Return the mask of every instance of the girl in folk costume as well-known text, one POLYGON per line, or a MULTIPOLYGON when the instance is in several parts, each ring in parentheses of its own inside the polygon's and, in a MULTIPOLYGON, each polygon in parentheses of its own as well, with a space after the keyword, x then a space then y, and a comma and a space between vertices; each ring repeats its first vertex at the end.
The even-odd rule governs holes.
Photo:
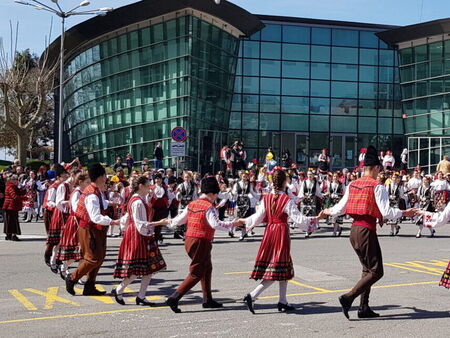
MULTIPOLYGON (((306 216, 315 216, 318 212, 317 208, 319 203, 318 200, 323 197, 320 186, 315 177, 312 171, 308 171, 307 178, 303 183, 299 193, 299 197, 301 200, 301 209, 302 213, 306 216)), ((307 232, 305 237, 308 238, 311 236, 312 232, 307 232)))
MULTIPOLYGON (((434 211, 432 195, 432 189, 430 183, 431 180, 430 177, 425 177, 422 181, 422 185, 418 189, 417 193, 417 197, 419 202, 419 209, 429 212, 433 212, 434 211)), ((419 227, 418 232, 416 235, 416 238, 420 238, 424 224, 423 216, 420 216, 416 221, 416 225, 419 227)), ((429 228, 431 233, 431 237, 434 237, 435 233, 435 228, 429 228)))
MULTIPOLYGON (((169 210, 170 201, 174 196, 173 194, 169 194, 167 187, 163 183, 163 179, 161 174, 156 174, 154 178, 153 196, 151 200, 152 205, 154 210, 154 215, 153 217, 154 221, 158 221, 164 219, 168 216, 169 210)), ((156 227, 154 237, 157 242, 162 243, 163 241, 163 237, 161 233, 161 227, 156 227)))
POLYGON ((437 174, 437 178, 431 183, 434 193, 434 206, 436 211, 442 211, 446 207, 448 196, 448 190, 450 190, 450 186, 447 181, 444 178, 443 174, 440 170, 437 174))
POLYGON ((259 295, 276 281, 279 281, 279 301, 277 306, 279 311, 286 310, 284 311, 294 310, 295 308, 289 305, 286 298, 288 280, 292 279, 294 275, 294 271, 293 264, 290 253, 290 237, 289 228, 287 224, 288 217, 298 226, 300 226, 309 231, 317 225, 317 217, 306 217, 299 211, 297 206, 284 192, 286 189, 286 173, 280 170, 276 170, 272 177, 273 187, 272 193, 264 196, 257 212, 249 218, 238 220, 245 223, 247 228, 251 228, 267 220, 267 224, 256 259, 255 266, 250 278, 262 281, 251 293, 247 294, 244 300, 250 312, 254 313, 253 303, 259 295))
POLYGON ((81 259, 80 248, 77 234, 78 228, 78 221, 75 214, 82 191, 90 184, 89 178, 86 174, 78 173, 74 180, 74 189, 70 196, 70 214, 61 235, 61 240, 59 246, 59 252, 56 259, 62 262, 60 269, 60 276, 64 281, 69 273, 69 268, 72 263, 81 259))
POLYGON ((364 160, 367 149, 368 148, 362 148, 361 147, 360 152, 358 159, 358 171, 363 171, 364 164, 364 160))
POLYGON ((24 202, 24 206, 23 210, 26 214, 26 222, 31 222, 33 217, 36 213, 36 204, 37 192, 36 175, 34 171, 30 171, 30 177, 25 181, 23 186, 26 190, 26 199, 24 202))
POLYGON ((18 212, 23 208, 23 202, 26 198, 25 196, 26 192, 24 189, 20 189, 17 184, 19 184, 17 175, 13 175, 8 178, 6 183, 5 190, 5 199, 3 204, 4 216, 4 232, 6 235, 5 240, 20 241, 17 235, 21 235, 21 231, 19 221, 18 212))
POLYGON ((58 269, 56 259, 58 252, 58 245, 60 241, 61 231, 69 215, 70 185, 64 181, 68 179, 68 174, 64 167, 59 164, 55 166, 56 181, 51 187, 55 190, 54 199, 54 207, 49 229, 45 255, 46 264, 50 266, 52 273, 58 273, 58 269), (47 259, 49 260, 47 264, 47 259))
POLYGON ((124 278, 118 287, 111 291, 114 296, 117 303, 125 305, 122 294, 127 286, 138 277, 141 277, 141 283, 140 290, 136 299, 136 305, 153 306, 145 297, 147 288, 154 273, 166 268, 166 264, 159 250, 154 237, 154 228, 159 222, 151 222, 153 215, 153 210, 148 202, 148 195, 150 191, 150 183, 147 177, 142 176, 135 180, 132 186, 132 196, 128 204, 127 214, 121 220, 122 225, 129 223, 124 233, 124 237, 121 243, 114 273, 114 278, 124 278))
POLYGON ((178 179, 174 176, 172 176, 168 178, 168 194, 173 197, 172 198, 169 202, 170 202, 169 209, 169 214, 170 218, 175 218, 178 214, 179 202, 176 198, 176 192, 178 184, 178 179))
MULTIPOLYGON (((328 188, 325 194, 327 199, 326 200, 326 208, 332 207, 338 203, 344 194, 345 189, 343 184, 339 180, 339 175, 335 172, 332 177, 332 181, 328 186, 328 188)), ((337 236, 340 237, 342 232, 343 216, 335 216, 329 218, 334 227, 333 232, 333 236, 337 236)))
MULTIPOLYGON (((120 219, 121 215, 121 206, 123 202, 121 195, 121 192, 124 188, 122 183, 117 179, 113 181, 111 178, 111 183, 110 189, 108 193, 108 199, 111 203, 108 209, 110 210, 110 215, 112 219, 120 219)), ((114 235, 114 231, 115 225, 110 225, 107 236, 110 237, 119 237, 120 234, 114 235)))
POLYGON ((384 155, 382 163, 384 168, 384 170, 392 170, 394 167, 395 163, 395 159, 392 154, 392 152, 391 150, 387 150, 386 155, 384 155))
MULTIPOLYGON (((401 210, 406 210, 406 198, 402 181, 400 176, 395 172, 392 176, 392 181, 386 186, 389 196, 390 206, 393 207, 398 208, 401 210)), ((391 236, 397 236, 401 227, 398 225, 399 219, 393 219, 386 222, 391 225, 391 236)))

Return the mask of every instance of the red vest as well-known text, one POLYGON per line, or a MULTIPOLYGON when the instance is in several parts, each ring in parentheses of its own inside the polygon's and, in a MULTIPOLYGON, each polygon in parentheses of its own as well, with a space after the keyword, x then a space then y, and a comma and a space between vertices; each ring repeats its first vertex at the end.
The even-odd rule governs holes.
POLYGON ((17 185, 15 185, 10 182, 6 182, 5 194, 5 198, 3 206, 3 210, 7 210, 18 211, 22 210, 23 206, 23 200, 27 198, 26 197, 25 195, 26 191, 24 190, 19 189, 17 185))
POLYGON ((212 242, 214 238, 215 231, 209 224, 206 217, 207 210, 212 207, 212 203, 206 199, 199 199, 192 202, 188 205, 188 217, 187 226, 186 237, 200 238, 205 239, 212 242))
POLYGON ((61 183, 62 182, 54 182, 47 190, 44 196, 43 204, 43 208, 49 211, 53 211, 55 207, 52 207, 47 204, 48 200, 48 193, 50 189, 54 189, 55 191, 55 197, 56 195, 56 191, 58 187, 61 183))
MULTIPOLYGON (((383 218, 376 203, 374 190, 378 183, 376 180, 368 176, 365 176, 353 182, 349 186, 349 198, 346 204, 345 213, 351 216, 370 216, 373 220, 373 222, 369 222, 366 227, 372 230, 376 230, 376 225, 374 224, 377 218, 382 225, 383 218)), ((362 217, 353 217, 359 219, 362 217)), ((353 224, 365 226, 362 224, 353 224)))
POLYGON ((88 227, 95 228, 99 230, 103 230, 104 226, 93 223, 90 218, 86 208, 85 201, 86 197, 94 193, 98 198, 101 212, 102 216, 107 214, 107 209, 103 209, 103 198, 101 193, 99 189, 92 184, 91 184, 85 188, 80 197, 75 214, 76 217, 79 221, 79 227, 88 227))

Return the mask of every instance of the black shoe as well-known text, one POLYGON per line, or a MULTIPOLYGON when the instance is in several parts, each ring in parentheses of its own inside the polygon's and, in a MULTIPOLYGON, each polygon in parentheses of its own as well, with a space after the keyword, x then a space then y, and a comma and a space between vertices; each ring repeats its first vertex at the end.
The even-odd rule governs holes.
POLYGON ((340 305, 341 303, 343 313, 347 319, 350 319, 348 313, 351 308, 352 304, 352 301, 348 300, 344 295, 342 296, 340 296, 339 299, 340 305))
POLYGON ((64 280, 66 280, 66 276, 67 277, 64 272, 61 268, 62 267, 59 267, 59 271, 60 277, 64 280))
POLYGON ((40 221, 39 220, 39 215, 36 215, 36 222, 40 221))
POLYGON ((182 238, 179 233, 175 232, 174 235, 174 239, 181 239, 182 238))
POLYGON ((166 303, 171 309, 174 313, 181 313, 181 311, 178 307, 178 301, 177 299, 173 297, 169 297, 168 299, 167 297, 166 303))
POLYGON ((283 310, 287 312, 287 311, 291 311, 296 310, 296 308, 287 304, 283 304, 279 302, 277 305, 278 311, 280 312, 284 311, 283 310))
POLYGON ((50 266, 51 273, 52 271, 54 274, 58 274, 59 270, 57 266, 55 267, 50 266))
POLYGON ((234 238, 235 236, 233 232, 229 231, 228 235, 230 236, 228 237, 234 238))
POLYGON ((44 255, 44 259, 45 263, 49 268, 51 266, 50 261, 51 256, 48 256, 44 255))
POLYGON ((6 242, 7 241, 11 240, 11 235, 6 235, 5 238, 6 242))
POLYGON ((11 240, 13 241, 17 241, 15 242, 20 241, 21 241, 17 236, 17 234, 16 236, 15 234, 11 236, 11 240))
POLYGON ((101 291, 95 288, 95 282, 89 281, 88 280, 85 284, 83 291, 83 295, 86 296, 101 296, 106 294, 106 291, 101 291))
POLYGON ((111 293, 114 297, 116 302, 121 305, 125 305, 125 303, 123 299, 124 298, 119 298, 119 294, 118 296, 117 291, 115 287, 114 289, 112 289, 111 293))
POLYGON ((201 307, 206 308, 222 308, 223 306, 223 304, 219 303, 216 301, 212 299, 211 299, 201 305, 203 306, 201 307))
POLYGON ((151 306, 149 307, 155 306, 155 304, 150 302, 145 298, 142 299, 138 297, 136 297, 136 305, 151 306))
POLYGON ((371 310, 370 307, 367 307, 363 309, 360 308, 358 311, 358 318, 375 318, 380 317, 380 315, 371 310))
POLYGON ((255 312, 253 306, 253 302, 252 298, 250 294, 247 294, 244 298, 243 300, 247 306, 248 310, 253 314, 255 314, 255 312))
POLYGON ((75 292, 74 287, 76 283, 71 279, 71 275, 69 273, 66 278, 65 280, 66 284, 66 291, 73 296, 75 296, 75 292))
POLYGON ((397 236, 401 228, 399 225, 397 228, 396 226, 395 236, 397 236))
POLYGON ((342 232, 342 228, 341 227, 338 233, 338 237, 341 237, 342 232))
POLYGON ((435 232, 436 232, 433 228, 430 236, 431 238, 435 237, 435 232))

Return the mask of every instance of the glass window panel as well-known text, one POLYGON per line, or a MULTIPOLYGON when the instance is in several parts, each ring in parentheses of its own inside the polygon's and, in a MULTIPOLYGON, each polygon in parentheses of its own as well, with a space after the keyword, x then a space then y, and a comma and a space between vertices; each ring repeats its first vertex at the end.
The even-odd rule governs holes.
POLYGON ((320 79, 329 80, 330 78, 330 64, 318 63, 311 63, 311 78, 314 79, 320 79))
POLYGON ((431 113, 440 112, 443 110, 443 96, 435 96, 429 98, 429 110, 431 113))
POLYGON ((352 133, 356 133, 357 119, 356 117, 348 117, 336 116, 332 116, 331 119, 331 132, 341 132, 352 133))
POLYGON ((358 67, 355 65, 343 65, 333 64, 332 67, 332 80, 354 81, 358 81, 358 67))
POLYGON ((414 47, 414 62, 419 62, 426 61, 427 59, 427 45, 420 45, 422 46, 418 46, 414 47))
POLYGON ((230 117, 229 128, 236 129, 241 129, 242 126, 241 121, 241 115, 243 115, 239 112, 231 112, 230 117))
POLYGON ((244 47, 243 49, 244 53, 244 57, 253 58, 259 58, 260 56, 260 42, 254 41, 243 41, 244 47))
POLYGON ((404 67, 400 68, 400 73, 401 79, 400 77, 401 82, 406 82, 411 81, 415 79, 415 67, 414 65, 412 66, 404 67))
POLYGON ((284 61, 283 61, 282 68, 282 75, 283 77, 294 78, 309 78, 310 76, 310 64, 307 62, 284 61))
POLYGON ((368 100, 359 100, 359 115, 362 116, 375 116, 377 115, 377 111, 376 107, 377 107, 376 101, 368 100))
POLYGON ((311 80, 311 96, 315 96, 328 97, 330 96, 330 82, 328 81, 323 81, 311 80))
POLYGON ((327 114, 327 116, 330 112, 330 99, 322 98, 311 98, 310 107, 310 113, 315 114, 327 114))
POLYGON ((396 118, 393 122, 394 122, 394 134, 404 134, 403 119, 396 118))
POLYGON ((443 61, 441 60, 435 60, 430 62, 430 75, 431 77, 438 76, 443 74, 443 61))
POLYGON ((394 68, 390 67, 379 67, 379 81, 382 82, 393 82, 394 76, 394 68))
POLYGON ((360 64, 377 65, 378 65, 378 50, 374 49, 360 49, 360 64))
POLYGON ((261 93, 264 94, 275 95, 279 95, 280 93, 280 79, 268 78, 261 78, 261 93))
POLYGON ((376 133, 377 125, 377 120, 376 118, 366 117, 364 118, 359 118, 358 121, 358 132, 361 133, 376 133))
POLYGON ((375 34, 375 32, 363 31, 361 31, 359 32, 360 36, 360 47, 377 48, 379 39, 378 38, 375 34))
POLYGON ((281 57, 281 44, 279 43, 262 42, 261 45, 261 58, 276 59, 280 59, 281 57))
POLYGON ((262 29, 261 34, 261 40, 266 41, 281 41, 281 25, 266 24, 266 26, 262 29))
POLYGON ((309 44, 310 42, 310 30, 312 30, 308 27, 297 26, 289 25, 283 25, 283 41, 285 42, 298 43, 304 43, 309 44))
MULTIPOLYGON (((259 96, 257 95, 243 95, 242 100, 242 106, 244 111, 253 111, 257 112, 259 109, 259 96)), ((233 95, 233 97, 235 96, 237 95, 233 95)))
POLYGON ((413 63, 413 49, 411 48, 407 48, 399 50, 400 61, 401 65, 404 65, 413 63))
POLYGON ((306 97, 282 97, 282 112, 285 113, 309 114, 309 99, 306 97))
POLYGON ((377 67, 369 66, 359 66, 359 79, 360 81, 369 82, 377 82, 378 80, 378 69, 377 67))
POLYGON ((428 46, 429 60, 441 59, 443 56, 443 42, 441 41, 437 41, 439 42, 431 43, 428 46))
POLYGON ((281 75, 281 62, 279 61, 265 60, 261 60, 261 76, 280 77, 281 75))
POLYGON ((330 45, 331 43, 331 29, 327 28, 312 28, 312 43, 315 44, 326 45, 330 45))
POLYGON ((283 79, 282 84, 283 87, 282 91, 283 95, 309 96, 309 82, 310 81, 306 80, 305 80, 283 79))
POLYGON ((259 60, 251 59, 244 59, 243 62, 243 74, 245 75, 254 76, 258 76, 260 75, 259 70, 260 66, 259 65, 260 61, 259 60))
POLYGON ((365 99, 376 99, 377 97, 378 86, 377 83, 360 83, 359 86, 359 97, 365 99))
POLYGON ((261 102, 260 107, 260 111, 263 112, 280 112, 280 97, 278 96, 261 96, 260 99, 261 102))
POLYGON ((389 66, 394 66, 394 57, 395 55, 393 50, 380 50, 379 53, 379 63, 380 65, 389 66))
MULTIPOLYGON (((329 131, 329 116, 314 115, 310 115, 310 131, 325 132, 329 131)), ((311 144, 309 148, 312 148, 311 144)))
POLYGON ((420 81, 416 83, 416 96, 421 97, 419 96, 424 96, 428 95, 428 82, 426 81, 420 81))
POLYGON ((331 96, 339 98, 347 97, 345 98, 357 98, 358 91, 358 87, 357 83, 349 82, 342 82, 332 81, 331 90, 331 96))
POLYGON ((354 30, 340 29, 333 29, 332 32, 332 41, 333 45, 342 46, 357 47, 358 45, 359 36, 359 32, 354 30))
POLYGON ((315 45, 311 46, 311 61, 326 62, 330 62, 330 60, 331 48, 327 46, 313 46, 315 45))
POLYGON ((285 114, 281 116, 281 130, 290 131, 308 131, 308 119, 309 119, 308 115, 285 114))
POLYGON ((331 102, 331 114, 334 115, 357 115, 358 105, 356 100, 342 99, 332 99, 331 102))
POLYGON ((243 113, 242 116, 242 125, 245 126, 245 129, 254 129, 254 130, 258 129, 258 114, 252 113, 243 113))
POLYGON ((441 93, 443 92, 443 86, 444 82, 440 79, 436 80, 430 80, 430 95, 441 93))
POLYGON ((284 44, 283 45, 283 59, 286 60, 290 60, 309 61, 310 59, 310 46, 308 45, 285 44, 284 44))
POLYGON ((261 113, 263 114, 259 114, 260 118, 259 129, 262 130, 279 130, 280 128, 280 115, 276 114, 269 114, 261 113))
POLYGON ((378 118, 378 133, 383 134, 391 134, 392 132, 392 119, 388 118, 378 118))
POLYGON ((243 77, 243 90, 241 90, 245 93, 259 93, 259 78, 257 77, 243 77))
POLYGON ((332 50, 332 62, 339 63, 344 63, 357 64, 358 62, 358 49, 354 48, 337 47, 333 47, 332 50))
POLYGON ((428 62, 424 62, 416 65, 416 79, 421 79, 429 77, 429 64, 428 62))

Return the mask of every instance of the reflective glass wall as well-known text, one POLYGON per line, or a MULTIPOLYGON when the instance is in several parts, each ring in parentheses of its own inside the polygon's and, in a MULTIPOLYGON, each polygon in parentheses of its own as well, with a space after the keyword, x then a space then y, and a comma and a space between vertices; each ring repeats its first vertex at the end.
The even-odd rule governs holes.
MULTIPOLYGON (((100 43, 78 55, 67 64, 65 78, 69 79, 65 86, 65 130, 68 134, 72 157, 79 156, 83 162, 99 161, 113 164, 115 156, 125 157, 129 151, 137 161, 147 157, 151 158, 156 141, 162 141, 165 155, 169 157, 170 130, 181 125, 189 130, 187 165, 196 163, 197 153, 196 149, 198 129, 227 130, 239 44, 239 39, 211 24, 192 16, 185 16, 129 32, 100 43)), ((165 165, 171 164, 171 158, 166 158, 165 165)))
POLYGON ((328 26, 324 22, 321 27, 301 23, 265 22, 266 26, 262 31, 242 41, 240 51, 230 123, 229 142, 239 139, 243 140, 250 158, 263 159, 268 146, 272 146, 278 154, 284 149, 288 149, 292 158, 304 167, 316 166, 318 154, 323 147, 329 148, 333 159, 333 168, 352 167, 356 164, 359 148, 372 144, 381 149, 393 149, 396 156, 400 155, 403 145, 403 122, 401 116, 400 90, 395 52, 374 35, 377 29, 328 26))

